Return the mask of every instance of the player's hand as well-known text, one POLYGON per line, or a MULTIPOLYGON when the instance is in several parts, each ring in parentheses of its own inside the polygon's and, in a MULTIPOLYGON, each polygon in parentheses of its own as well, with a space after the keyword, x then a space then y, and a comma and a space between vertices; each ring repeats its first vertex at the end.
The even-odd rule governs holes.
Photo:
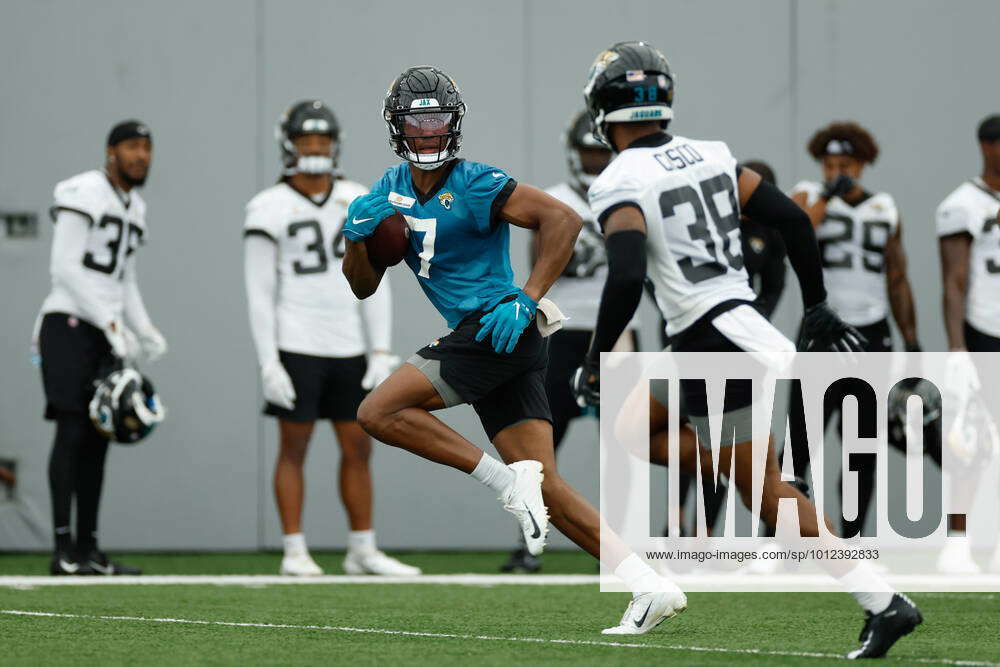
POLYGON ((289 410, 294 409, 294 405, 297 398, 293 383, 279 360, 275 359, 263 367, 261 373, 264 397, 266 401, 289 410))
POLYGON ((850 191, 855 187, 856 183, 852 178, 844 174, 839 174, 830 181, 826 183, 824 188, 821 194, 821 198, 828 201, 836 196, 843 197, 846 193, 850 191))
POLYGON ((576 370, 571 381, 571 389, 577 404, 581 408, 600 405, 600 385, 599 364, 591 360, 589 354, 584 360, 583 365, 576 370))
POLYGON ((149 328, 137 334, 138 341, 142 354, 147 362, 154 362, 164 356, 168 349, 167 342, 161 333, 154 327, 150 326, 149 328))
POLYGON ((392 215, 395 211, 385 195, 371 193, 355 198, 350 205, 343 228, 344 236, 352 242, 361 242, 373 234, 375 229, 383 220, 392 215))
POLYGON ((120 359, 125 359, 129 357, 129 352, 125 334, 125 329, 124 325, 120 319, 116 318, 104 326, 102 330, 111 348, 112 353, 120 359))
POLYGON ((367 362, 367 370, 362 380, 361 385, 364 390, 369 391, 373 389, 387 379, 391 374, 399 365, 401 360, 398 356, 382 351, 377 351, 369 355, 367 362))
POLYGON ((475 337, 476 342, 481 341, 488 335, 492 334, 491 340, 494 351, 498 353, 511 353, 515 348, 520 336, 533 319, 537 307, 537 303, 520 290, 514 299, 500 304, 480 319, 481 327, 475 337))
POLYGON ((966 349, 950 351, 946 360, 945 373, 945 388, 950 400, 956 401, 963 406, 981 387, 979 375, 972 357, 966 349))
POLYGON ((798 351, 826 351, 861 352, 868 343, 867 339, 852 326, 846 323, 823 301, 807 309, 804 315, 798 345, 798 351))

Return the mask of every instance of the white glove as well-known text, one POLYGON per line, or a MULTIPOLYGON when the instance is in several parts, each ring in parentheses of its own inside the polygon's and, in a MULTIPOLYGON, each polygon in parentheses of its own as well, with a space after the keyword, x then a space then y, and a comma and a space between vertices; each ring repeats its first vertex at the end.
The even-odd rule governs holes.
POLYGON ((116 318, 102 328, 102 330, 111 348, 112 353, 118 358, 125 359, 129 356, 128 344, 126 339, 125 328, 121 320, 116 318))
POLYGON ((297 397, 293 384, 286 371, 278 359, 274 359, 262 368, 261 374, 264 398, 268 402, 290 410, 294 409, 294 404, 297 397))
POLYGON ((369 391, 373 389, 389 377, 401 361, 399 357, 385 352, 375 352, 368 356, 367 365, 367 370, 362 380, 361 386, 364 390, 369 391))
POLYGON ((142 348, 139 339, 136 335, 128 326, 123 327, 123 335, 125 340, 127 353, 126 355, 126 359, 134 361, 139 359, 142 354, 142 348))
POLYGON ((965 349, 948 352, 945 371, 945 390, 952 400, 956 401, 961 405, 967 402, 981 387, 976 367, 970 354, 965 349))
POLYGON ((142 332, 138 333, 138 341, 143 355, 147 361, 152 362, 158 360, 167 352, 168 346, 166 341, 162 334, 154 327, 151 326, 142 332))

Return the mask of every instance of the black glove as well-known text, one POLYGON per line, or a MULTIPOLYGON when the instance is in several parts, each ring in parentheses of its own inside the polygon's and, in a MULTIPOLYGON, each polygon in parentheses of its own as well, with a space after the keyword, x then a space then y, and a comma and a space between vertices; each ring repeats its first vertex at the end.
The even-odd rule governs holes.
POLYGON ((571 380, 571 391, 579 407, 600 406, 600 387, 599 364, 588 357, 583 360, 583 365, 576 370, 571 380))
POLYGON ((821 198, 828 201, 835 196, 843 197, 844 195, 855 187, 856 183, 852 178, 843 174, 840 174, 826 184, 821 194, 821 198))
POLYGON ((868 343, 867 339, 852 326, 845 323, 824 301, 806 309, 802 323, 801 331, 797 347, 799 351, 863 351, 868 343))

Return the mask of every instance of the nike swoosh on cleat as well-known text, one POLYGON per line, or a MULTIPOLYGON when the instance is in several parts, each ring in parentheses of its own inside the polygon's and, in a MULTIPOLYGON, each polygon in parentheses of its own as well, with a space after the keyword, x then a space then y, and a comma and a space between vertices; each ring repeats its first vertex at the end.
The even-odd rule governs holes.
POLYGON ((528 513, 530 519, 534 527, 534 531, 532 535, 531 534, 532 539, 537 539, 541 534, 540 528, 533 516, 531 512, 526 503, 525 504, 525 509, 528 513))
POLYGON ((90 567, 96 571, 106 575, 110 575, 114 573, 114 566, 110 564, 107 566, 103 566, 98 563, 94 561, 89 562, 90 567))
POLYGON ((641 628, 647 617, 652 605, 651 601, 643 615, 640 619, 634 621, 637 628, 641 628))
POLYGON ((79 564, 75 563, 68 562, 60 558, 59 565, 61 569, 68 572, 72 574, 79 570, 79 564))
POLYGON ((372 220, 374 219, 372 218, 359 219, 355 218, 352 222, 352 224, 356 224, 355 225, 372 220))

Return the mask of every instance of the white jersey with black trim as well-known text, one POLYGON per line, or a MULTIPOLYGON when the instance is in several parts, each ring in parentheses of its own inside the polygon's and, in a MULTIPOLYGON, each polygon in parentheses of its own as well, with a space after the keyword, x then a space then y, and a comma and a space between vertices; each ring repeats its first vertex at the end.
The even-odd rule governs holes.
POLYGON ((990 335, 1000 337, 1000 192, 992 190, 981 178, 977 177, 961 184, 939 205, 936 214, 937 231, 939 236, 947 236, 959 233, 969 233, 972 238, 970 250, 966 299, 966 320, 975 328, 990 335))
MULTIPOLYGON (((889 240, 899 230, 900 218, 894 198, 889 193, 881 192, 872 195, 854 207, 839 197, 833 197, 828 202, 825 217, 816 229, 829 305, 846 322, 854 326, 867 326, 885 319, 889 313, 885 268, 885 249, 889 240)), ((809 207, 817 201, 823 188, 821 184, 804 180, 793 188, 792 194, 805 193, 809 207)))
POLYGON ((736 162, 725 142, 696 140, 662 133, 640 139, 619 154, 594 182, 589 191, 589 199, 594 215, 601 224, 612 211, 621 206, 634 205, 640 207, 646 222, 647 275, 655 288, 655 299, 667 322, 667 333, 672 336, 684 330, 715 306, 729 300, 752 301, 757 297, 749 285, 742 258, 736 162))
MULTIPOLYGON (((117 189, 103 170, 89 170, 58 183, 54 190, 54 203, 50 211, 54 222, 61 211, 70 211, 87 218, 89 225, 85 250, 78 260, 84 270, 73 274, 77 283, 72 289, 61 283, 58 272, 54 271, 52 288, 42 305, 41 313, 64 312, 89 321, 85 310, 73 295, 73 290, 86 293, 93 302, 102 304, 111 318, 123 317, 125 288, 124 280, 126 264, 130 256, 147 239, 146 204, 136 190, 126 193, 117 189)), ((90 322, 99 327, 107 326, 108 322, 90 322)))
POLYGON ((278 252, 277 264, 278 278, 276 301, 277 346, 279 350, 317 356, 348 357, 365 354, 366 346, 359 303, 342 271, 342 262, 346 249, 342 230, 348 208, 353 199, 368 192, 367 188, 355 182, 338 179, 327 196, 314 199, 281 182, 262 191, 248 203, 244 234, 262 234, 274 241, 278 252))
MULTIPOLYGON (((546 189, 546 192, 572 208, 583 219, 583 226, 576 240, 572 257, 560 277, 545 296, 555 302, 568 318, 563 328, 575 330, 595 330, 601 297, 607 274, 607 260, 603 235, 593 216, 588 202, 569 183, 561 183, 546 189)), ((633 318, 628 327, 633 329, 639 325, 637 318, 633 318)))

